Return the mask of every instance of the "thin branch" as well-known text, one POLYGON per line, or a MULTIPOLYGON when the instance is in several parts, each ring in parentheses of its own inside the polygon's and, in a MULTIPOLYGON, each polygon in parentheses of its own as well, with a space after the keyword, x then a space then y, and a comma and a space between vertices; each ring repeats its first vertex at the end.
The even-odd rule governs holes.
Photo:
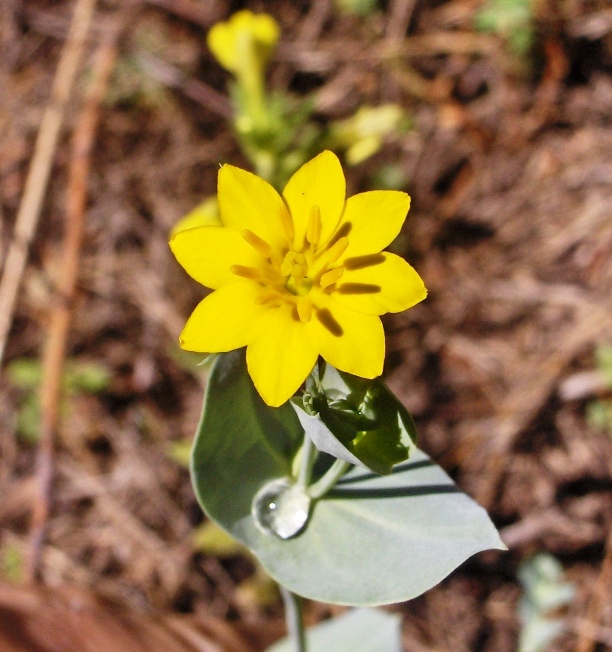
POLYGON ((394 0, 391 5, 391 8, 386 28, 386 38, 389 43, 400 42, 405 38, 415 6, 417 0, 394 0))
POLYGON ((34 152, 17 218, 13 237, 6 260, 0 285, 0 364, 3 358, 9 331, 11 326, 16 299, 23 276, 30 246, 36 229, 65 112, 82 55, 86 38, 94 11, 96 0, 77 0, 68 37, 62 52, 53 84, 51 99, 42 119, 35 146, 34 152))
POLYGON ((30 543, 27 575, 30 580, 35 579, 39 568, 42 544, 50 505, 50 494, 53 469, 53 454, 55 435, 58 426, 62 387, 62 375, 79 266, 87 197, 87 179, 91 163, 91 155, 100 114, 100 108, 113 67, 117 49, 114 39, 105 41, 99 46, 92 71, 93 79, 73 136, 73 147, 67 191, 66 225, 62 266, 57 279, 57 301, 50 318, 49 329, 42 360, 41 405, 41 434, 37 462, 38 491, 34 505, 30 533, 30 543))

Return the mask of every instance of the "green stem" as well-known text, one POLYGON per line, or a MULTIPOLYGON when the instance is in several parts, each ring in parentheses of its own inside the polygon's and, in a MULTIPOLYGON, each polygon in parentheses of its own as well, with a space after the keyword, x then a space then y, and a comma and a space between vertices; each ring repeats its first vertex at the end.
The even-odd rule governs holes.
POLYGON ((346 471, 349 467, 350 463, 343 460, 337 459, 330 468, 318 481, 314 483, 308 488, 308 492, 312 499, 319 499, 329 491, 346 471))
POLYGON ((302 599, 281 585, 280 588, 285 607, 285 616, 289 638, 293 641, 295 652, 307 652, 306 636, 303 622, 302 605, 302 599))
POLYGON ((303 488, 307 487, 310 481, 313 464, 318 454, 317 450, 308 434, 305 433, 304 440, 300 453, 300 465, 296 484, 303 488))

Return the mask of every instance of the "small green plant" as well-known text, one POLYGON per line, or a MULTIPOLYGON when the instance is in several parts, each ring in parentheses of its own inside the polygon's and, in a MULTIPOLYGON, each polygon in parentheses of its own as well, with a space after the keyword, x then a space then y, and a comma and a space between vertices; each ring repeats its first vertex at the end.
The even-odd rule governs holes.
POLYGON ((337 11, 344 14, 360 16, 364 17, 373 14, 379 7, 379 0, 334 0, 334 5, 337 11))
MULTIPOLYGON (((17 433, 25 441, 29 443, 37 443, 40 433, 40 404, 38 391, 42 378, 42 369, 40 361, 27 358, 21 358, 10 363, 7 368, 7 379, 13 387, 22 391, 22 396, 17 417, 17 433)), ((107 368, 99 363, 87 362, 68 361, 65 367, 62 378, 64 396, 63 411, 68 407, 71 397, 84 393, 96 394, 106 390, 110 382, 110 374, 107 368)))
MULTIPOLYGON (((348 165, 361 163, 378 151, 386 140, 410 127, 400 106, 363 107, 352 116, 321 129, 311 118, 313 102, 266 90, 265 71, 281 33, 272 16, 242 11, 210 29, 208 46, 221 65, 233 74, 233 129, 256 174, 225 164, 219 170, 217 203, 207 200, 173 229, 169 247, 189 275, 212 292, 197 305, 178 339, 182 349, 215 355, 208 378, 204 406, 191 453, 190 468, 196 495, 208 518, 257 558, 258 564, 279 584, 286 606, 289 637, 269 651, 400 652, 399 619, 379 611, 359 609, 307 632, 301 618, 301 597, 348 606, 369 607, 407 600, 431 588, 471 555, 486 549, 505 549, 485 511, 457 489, 448 476, 416 446, 416 427, 409 413, 380 379, 385 357, 385 337, 380 315, 407 310, 425 299, 427 292, 420 276, 403 258, 386 250, 399 234, 410 206, 410 196, 397 190, 373 190, 346 198, 347 184, 339 158, 327 146, 343 151, 348 165)), ((219 531, 206 526, 198 532, 200 546, 219 545, 219 531)), ((389 186, 399 183, 402 170, 388 169, 389 186)), ((174 447, 174 459, 184 459, 184 446, 174 447)))
POLYGON ((521 56, 527 55, 532 47, 534 34, 534 26, 532 10, 532 0, 487 0, 484 4, 475 14, 474 19, 475 27, 480 30, 494 33, 504 39, 512 53, 521 56))
MULTIPOLYGON (((291 641, 279 646, 291 645, 296 652, 329 650, 328 639, 336 652, 352 649, 352 617, 342 618, 307 637, 301 621, 299 596, 350 606, 374 606, 407 600, 429 589, 471 555, 484 549, 505 548, 484 510, 457 489, 447 475, 416 447, 416 428, 409 413, 380 379, 386 350, 380 315, 409 309, 427 297, 420 275, 401 257, 383 250, 397 237, 411 202, 406 193, 390 190, 365 192, 346 199, 346 182, 339 159, 326 150, 301 167, 286 184, 282 196, 265 180, 228 164, 219 170, 218 199, 221 222, 177 231, 170 240, 171 250, 190 276, 213 290, 195 309, 178 340, 185 350, 216 354, 208 379, 204 408, 189 462, 197 498, 210 519, 254 554, 266 573, 278 582, 286 602, 291 641)), ((173 452, 178 459, 185 455, 182 448, 173 452)), ((377 616, 357 611, 363 619, 377 616)))
POLYGON ((563 568, 557 559, 550 554, 538 553, 522 563, 519 569, 519 579, 524 591, 518 606, 522 627, 519 642, 519 652, 543 652, 549 649, 549 645, 565 630, 565 620, 558 615, 560 610, 570 605, 574 597, 575 591, 573 584, 563 581, 563 568))
POLYGON ((363 107, 354 116, 330 124, 328 128, 323 128, 311 119, 315 104, 314 97, 298 98, 284 92, 273 92, 267 88, 265 76, 267 66, 274 52, 280 36, 280 27, 269 14, 254 14, 247 10, 236 12, 227 22, 217 23, 208 34, 208 46, 218 62, 233 75, 234 80, 230 87, 234 113, 232 125, 238 141, 252 163, 256 173, 276 187, 282 187, 293 173, 315 154, 328 147, 346 152, 348 164, 358 164, 380 150, 384 139, 396 133, 402 134, 411 124, 399 106, 363 107))
POLYGON ((9 582, 16 584, 21 584, 24 580, 25 576, 24 571, 24 556, 21 547, 15 543, 9 542, 0 549, 1 558, 0 565, 0 577, 9 582))
MULTIPOLYGON (((588 403, 586 416, 589 423, 594 427, 602 429, 612 436, 612 399, 608 398, 601 398, 588 403)), ((610 391, 612 391, 612 345, 608 344, 602 344, 597 347, 595 355, 596 365, 610 391)))

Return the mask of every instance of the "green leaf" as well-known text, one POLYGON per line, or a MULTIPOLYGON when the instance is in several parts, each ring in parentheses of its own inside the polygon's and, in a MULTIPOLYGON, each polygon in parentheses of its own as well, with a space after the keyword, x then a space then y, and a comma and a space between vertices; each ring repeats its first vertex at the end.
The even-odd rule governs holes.
POLYGON ((95 394, 107 390, 110 384, 111 376, 110 372, 107 367, 102 364, 93 362, 83 362, 69 361, 66 365, 63 376, 63 381, 68 390, 77 393, 83 392, 95 394))
POLYGON ((483 509, 456 488, 450 478, 423 453, 416 448, 409 461, 397 466, 390 475, 381 477, 363 469, 354 468, 322 499, 315 503, 310 520, 303 531, 293 538, 282 540, 261 530, 250 513, 253 497, 262 486, 274 479, 290 475, 291 463, 304 435, 289 404, 277 409, 267 407, 254 389, 246 370, 244 355, 241 351, 219 356, 211 372, 203 414, 196 436, 192 457, 192 476, 197 497, 207 514, 229 533, 251 549, 271 576, 297 595, 326 602, 359 606, 371 606, 408 600, 433 587, 470 556, 485 549, 505 549, 496 530, 483 509))
POLYGON ((478 30, 494 32, 506 39, 511 49, 519 55, 527 54, 532 44, 534 33, 532 11, 532 0, 489 0, 474 14, 474 23, 478 30))
POLYGON ((318 387, 309 387, 312 393, 302 398, 293 399, 291 403, 305 431, 319 450, 355 465, 361 466, 378 474, 390 474, 393 466, 408 459, 416 437, 416 428, 410 415, 380 379, 372 381, 363 379, 340 372, 330 365, 326 365, 325 371, 318 387))
MULTIPOLYGON (((401 652, 401 617, 395 614, 390 614, 378 609, 353 609, 337 618, 329 620, 307 629, 307 644, 309 652, 401 652)), ((294 652, 294 647, 290 639, 286 638, 267 649, 267 652, 294 652)))
POLYGON ((518 604, 518 611, 522 626, 519 638, 518 652, 544 652, 557 637, 567 628, 563 618, 558 617, 561 609, 570 605, 575 597, 575 588, 571 583, 563 581, 563 567, 555 557, 546 553, 539 553, 520 564, 518 575, 524 592, 518 604))
POLYGON ((37 360, 25 358, 21 358, 13 361, 7 366, 7 376, 11 384, 15 387, 22 389, 28 389, 37 388, 40 383, 42 376, 42 370, 40 362, 37 360))
POLYGON ((604 375, 609 388, 612 389, 612 344, 599 344, 595 354, 597 367, 604 375))

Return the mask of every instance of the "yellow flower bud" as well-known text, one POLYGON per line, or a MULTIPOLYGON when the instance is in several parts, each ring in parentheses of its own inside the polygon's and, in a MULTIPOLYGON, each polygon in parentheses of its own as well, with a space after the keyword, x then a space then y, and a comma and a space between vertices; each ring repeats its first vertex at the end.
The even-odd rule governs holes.
POLYGON ((245 57, 256 57, 259 70, 263 71, 278 42, 280 29, 274 18, 267 14, 254 14, 248 10, 242 10, 232 15, 228 21, 215 24, 208 33, 207 43, 212 53, 222 66, 237 76, 248 65, 254 63, 245 61, 245 57))

